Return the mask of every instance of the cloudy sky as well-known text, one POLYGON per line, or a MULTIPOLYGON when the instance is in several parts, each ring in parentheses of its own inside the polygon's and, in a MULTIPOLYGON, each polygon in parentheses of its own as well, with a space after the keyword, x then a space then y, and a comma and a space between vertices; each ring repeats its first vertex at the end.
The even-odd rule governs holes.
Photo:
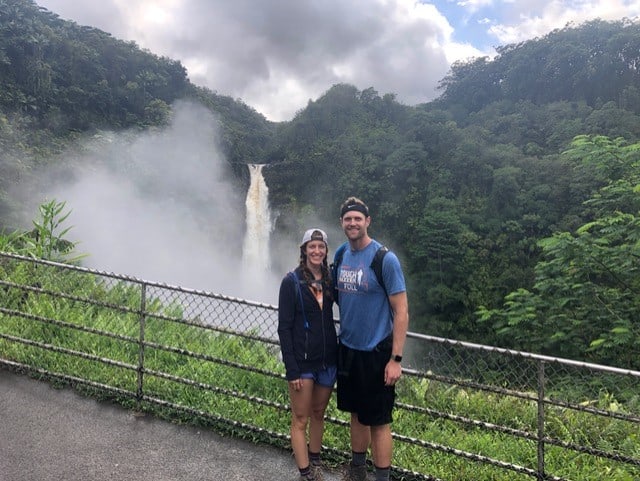
POLYGON ((179 60, 186 67, 191 81, 224 95, 240 99, 273 121, 289 120, 311 100, 315 100, 336 83, 349 83, 362 90, 373 86, 380 94, 395 93, 399 101, 410 105, 431 100, 437 95, 437 84, 447 73, 452 62, 493 53, 495 47, 544 35, 554 29, 596 18, 611 20, 640 16, 640 0, 233 0, 36 0, 38 4, 66 19, 101 29, 122 40, 131 40, 156 54, 179 60))

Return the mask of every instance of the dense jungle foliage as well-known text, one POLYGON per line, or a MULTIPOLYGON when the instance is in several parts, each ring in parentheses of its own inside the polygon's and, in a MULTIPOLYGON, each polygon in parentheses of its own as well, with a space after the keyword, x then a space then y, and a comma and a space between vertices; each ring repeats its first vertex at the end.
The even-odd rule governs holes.
POLYGON ((630 21, 606 22, 598 20, 557 30, 541 38, 498 48, 498 56, 454 64, 441 83, 441 96, 433 102, 413 107, 400 104, 392 93, 381 95, 372 87, 361 91, 349 84, 335 85, 287 122, 272 123, 244 103, 191 84, 181 63, 157 56, 96 29, 61 20, 32 1, 0 0, 0 227, 9 228, 15 223, 16 202, 11 192, 79 138, 98 131, 161 128, 169 121, 174 100, 193 99, 217 114, 222 131, 222 146, 239 184, 246 182, 244 163, 269 163, 265 173, 273 207, 280 212, 275 230, 299 229, 309 211, 335 225, 339 203, 350 194, 364 198, 373 212, 372 234, 399 253, 408 277, 412 331, 628 367, 640 368, 638 189, 640 124, 640 24, 630 21))

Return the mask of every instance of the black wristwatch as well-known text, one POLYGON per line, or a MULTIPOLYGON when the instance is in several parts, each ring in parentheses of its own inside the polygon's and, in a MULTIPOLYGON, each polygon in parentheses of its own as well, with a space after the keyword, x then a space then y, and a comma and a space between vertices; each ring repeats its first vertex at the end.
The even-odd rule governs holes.
POLYGON ((393 355, 391 359, 396 362, 400 363, 402 360, 402 356, 400 355, 393 355))

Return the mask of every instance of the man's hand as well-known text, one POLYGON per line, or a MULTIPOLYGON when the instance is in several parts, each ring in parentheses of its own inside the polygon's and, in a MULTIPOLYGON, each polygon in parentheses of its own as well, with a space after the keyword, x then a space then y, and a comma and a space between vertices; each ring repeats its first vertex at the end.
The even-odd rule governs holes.
POLYGON ((400 378, 402 374, 402 369, 400 363, 393 360, 390 360, 387 364, 385 368, 385 377, 384 379, 385 385, 390 386, 394 385, 400 378))

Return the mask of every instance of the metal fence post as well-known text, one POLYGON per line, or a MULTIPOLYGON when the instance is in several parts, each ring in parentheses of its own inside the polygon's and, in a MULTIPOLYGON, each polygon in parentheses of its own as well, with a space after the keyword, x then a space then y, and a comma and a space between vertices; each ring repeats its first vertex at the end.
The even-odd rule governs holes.
POLYGON ((145 332, 146 310, 146 284, 142 282, 141 289, 140 314, 139 339, 139 350, 137 376, 137 387, 136 396, 138 404, 141 402, 143 394, 143 385, 144 363, 144 346, 145 332))
POLYGON ((538 364, 538 388, 537 411, 537 464, 537 479, 540 481, 546 480, 545 471, 545 444, 544 440, 545 436, 545 411, 544 407, 545 385, 545 362, 539 359, 538 364))

